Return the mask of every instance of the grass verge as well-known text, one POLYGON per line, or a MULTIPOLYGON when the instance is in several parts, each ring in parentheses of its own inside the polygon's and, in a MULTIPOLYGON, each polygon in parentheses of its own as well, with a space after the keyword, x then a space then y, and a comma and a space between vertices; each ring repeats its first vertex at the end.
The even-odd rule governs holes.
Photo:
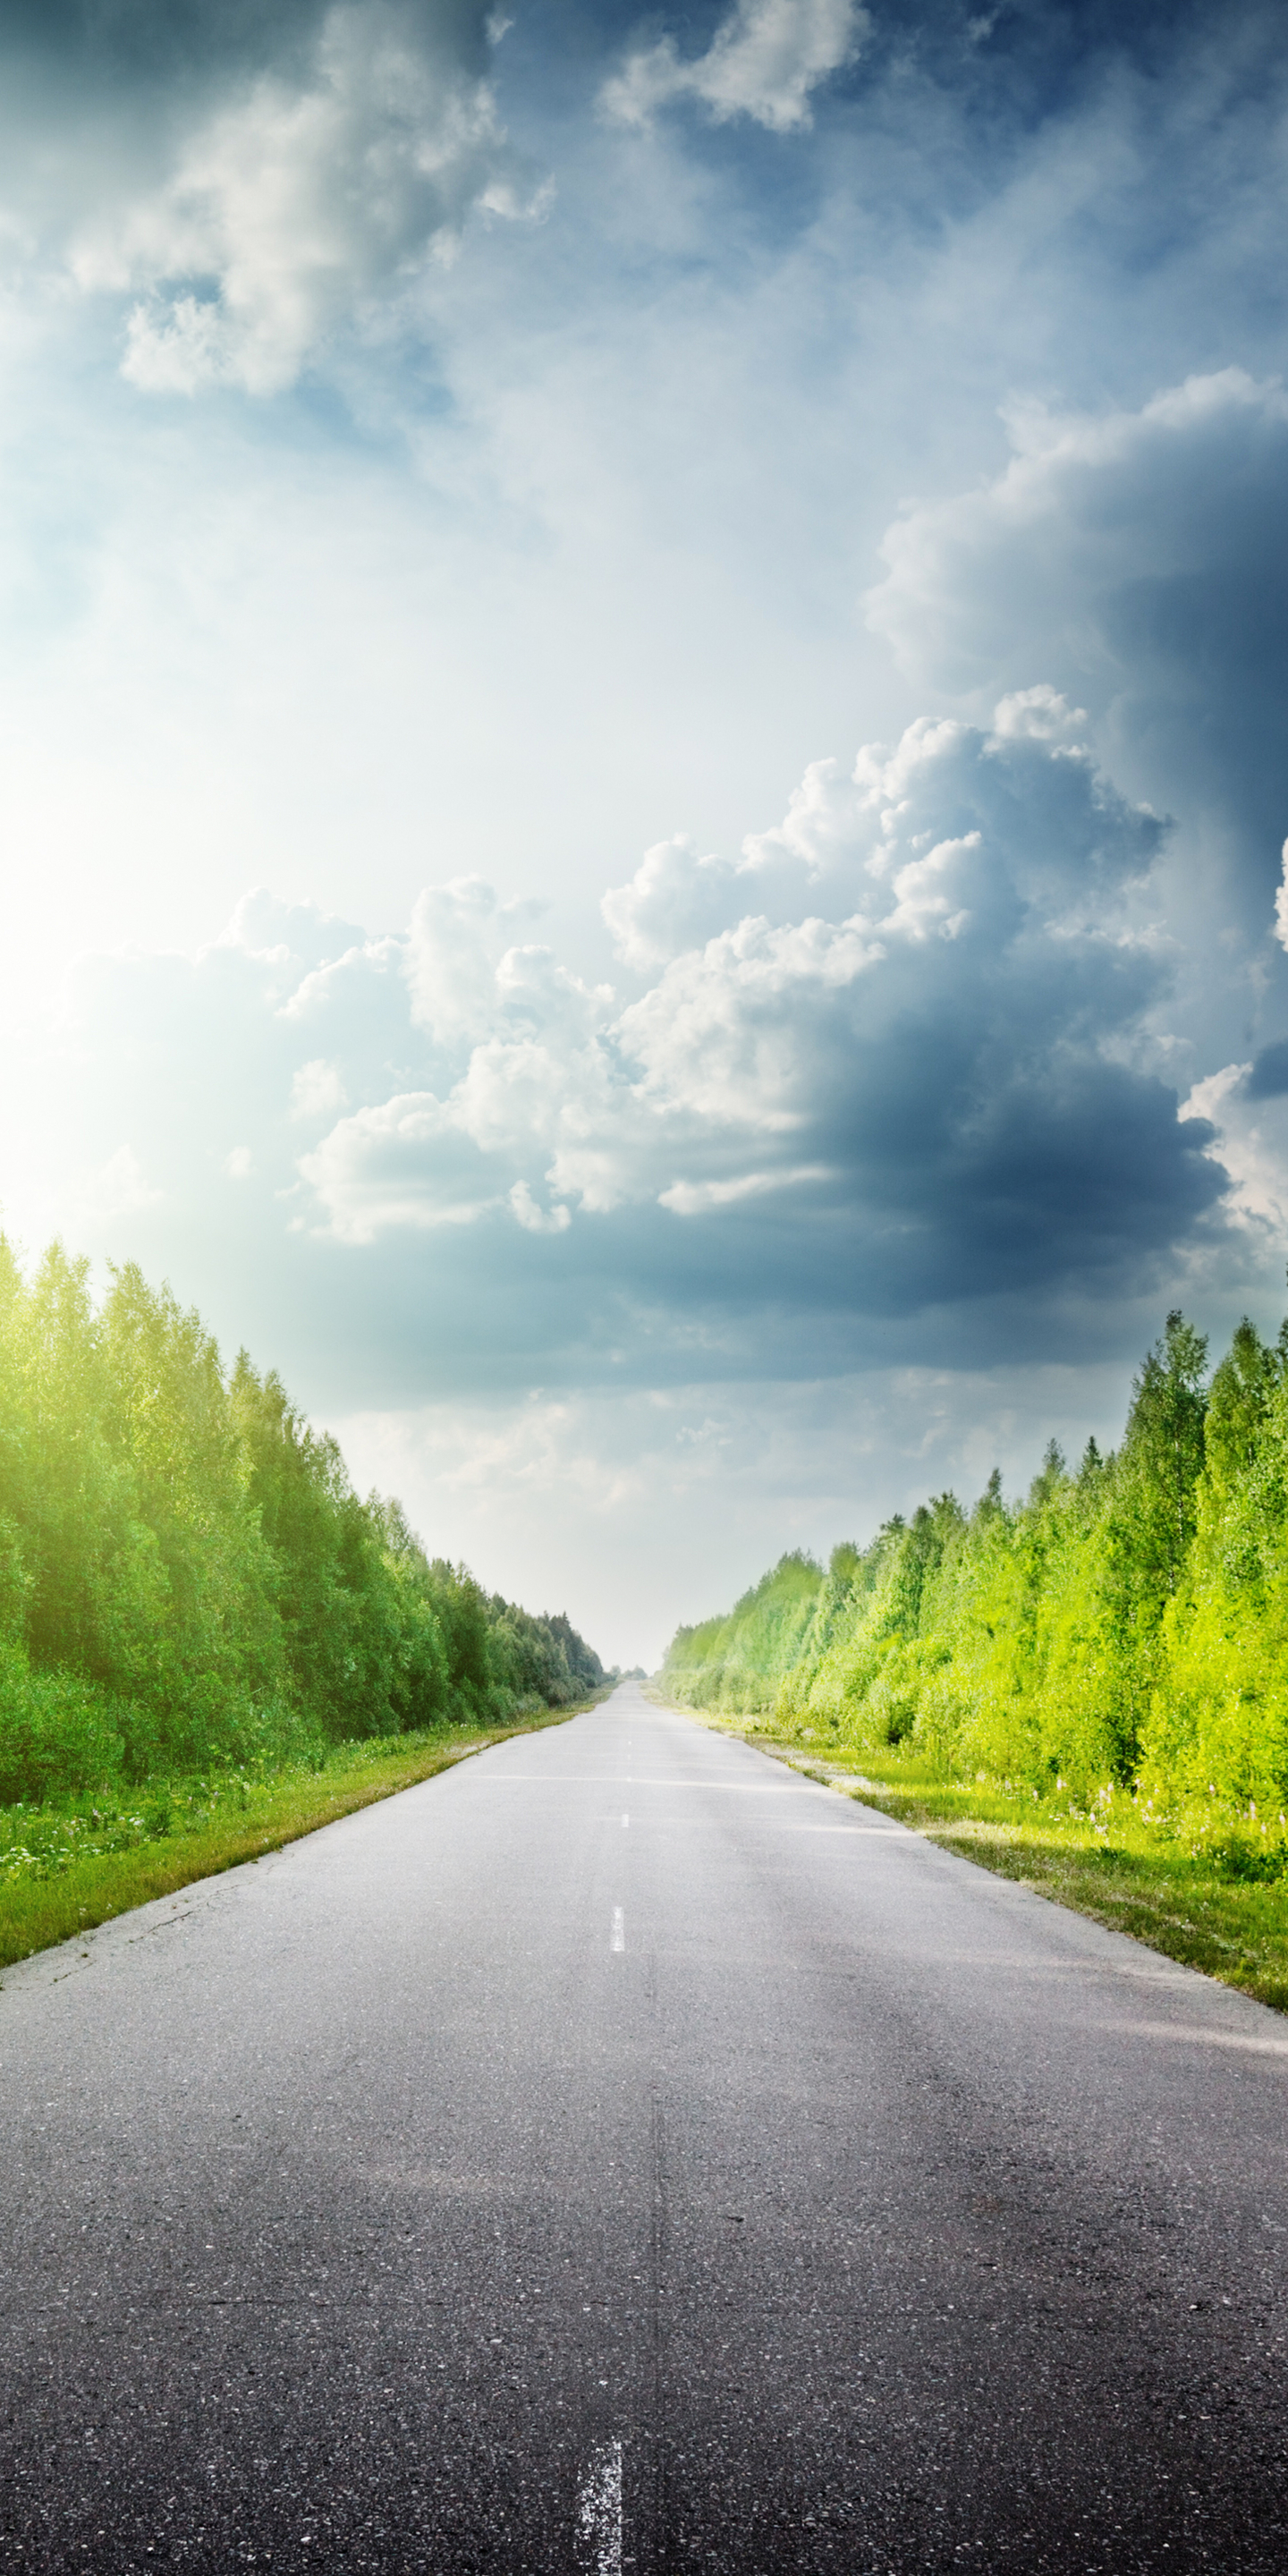
POLYGON ((1088 1814, 1061 1797, 1039 1798, 1027 1786, 936 1781, 923 1766, 890 1753, 829 1747, 826 1754, 758 1730, 746 1719, 725 1719, 708 1711, 685 1710, 703 1723, 755 1745, 813 1778, 882 1811, 938 1844, 1283 2011, 1288 2011, 1288 1877, 1258 1883, 1233 1877, 1201 1849, 1143 1819, 1125 1791, 1088 1814))
POLYGON ((0 1969, 198 1880, 251 1861, 356 1810, 403 1790, 494 1744, 562 1722, 599 1702, 599 1693, 581 1703, 487 1729, 447 1728, 336 1747, 320 1768, 294 1764, 260 1778, 237 1773, 209 1779, 154 1783, 136 1793, 133 1804, 89 1805, 60 1811, 0 1810, 0 1969))

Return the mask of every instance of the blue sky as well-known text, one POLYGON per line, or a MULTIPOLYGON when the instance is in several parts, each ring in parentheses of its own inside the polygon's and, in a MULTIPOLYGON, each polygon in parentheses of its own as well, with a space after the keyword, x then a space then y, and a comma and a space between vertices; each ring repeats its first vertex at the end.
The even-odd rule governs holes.
POLYGON ((13 6, 0 13, 0 727, 6 884, 0 1197, 10 1231, 164 1274, 340 1433, 360 1479, 400 1491, 425 1537, 536 1607, 566 1607, 609 1657, 653 1662, 675 1621, 719 1605, 785 1546, 859 1536, 931 1487, 1027 1479, 1049 1434, 1114 1436, 1134 1363, 1176 1301, 1219 1336, 1244 1309, 1277 1326, 1288 1232, 1287 398, 1283 381, 1288 45, 1278 9, 752 1, 682 13, 517 3, 512 21, 465 4, 13 6))

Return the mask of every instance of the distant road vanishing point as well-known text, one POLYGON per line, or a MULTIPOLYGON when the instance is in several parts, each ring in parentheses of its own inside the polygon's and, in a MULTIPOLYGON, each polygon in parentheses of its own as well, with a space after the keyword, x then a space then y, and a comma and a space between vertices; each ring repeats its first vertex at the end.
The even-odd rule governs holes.
POLYGON ((1273 2571, 1288 2569, 1288 2022, 647 1701, 628 1684, 603 1708, 536 1737, 519 1737, 400 1796, 7 1973, 0 1999, 4 2238, 0 2565, 7 2571, 269 2570, 440 2576, 712 2576, 922 2576, 922 2570, 1273 2571))

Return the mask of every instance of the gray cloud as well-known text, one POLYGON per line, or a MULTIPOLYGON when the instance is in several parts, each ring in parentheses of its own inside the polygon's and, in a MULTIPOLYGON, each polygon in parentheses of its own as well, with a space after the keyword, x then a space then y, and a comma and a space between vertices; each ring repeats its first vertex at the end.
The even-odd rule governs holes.
MULTIPOLYGON (((0 29, 0 46, 14 69, 46 73, 50 90, 69 102, 78 91, 129 90, 154 103, 167 92, 190 102, 242 80, 273 72, 297 82, 303 79, 335 4, 330 0, 223 0, 7 0, 0 29)), ((410 41, 482 77, 489 67, 488 11, 475 0, 404 0, 401 15, 410 41)), ((380 8, 364 1, 376 21, 380 8)))
POLYGON ((917 680, 956 692, 992 691, 1029 666, 1037 650, 1060 685, 1086 698, 1115 769, 1185 813, 1192 836, 1206 824, 1228 853, 1222 929, 1234 924, 1253 942, 1265 939, 1288 813, 1288 739, 1281 716, 1288 683, 1288 600, 1281 572, 1288 546, 1288 396, 1233 368, 1188 380, 1137 409, 1094 417, 1031 410, 1012 417, 1013 460, 1000 477, 973 491, 907 511, 884 540, 889 573, 870 599, 869 618, 917 680))
POLYGON ((494 109, 488 11, 474 0, 335 0, 277 11, 83 12, 69 18, 62 44, 4 31, 19 101, 7 164, 10 223, 27 230, 29 256, 59 261, 82 292, 121 299, 125 328, 123 373, 144 392, 192 394, 224 383, 262 396, 286 389, 329 337, 395 304, 427 262, 450 261, 472 213, 515 216, 534 203, 533 184, 509 146, 494 109))
POLYGON ((326 0, 277 0, 270 11, 254 0, 7 0, 2 37, 12 58, 51 62, 63 84, 113 75, 147 85, 216 67, 259 68, 287 58, 319 20, 326 0))
POLYGON ((812 768, 782 821, 723 866, 676 842, 605 902, 636 989, 587 984, 531 938, 532 918, 470 879, 429 890, 406 931, 374 938, 258 894, 201 957, 100 960, 80 969, 30 1140, 33 1173, 66 1173, 56 1204, 27 1189, 33 1232, 60 1221, 75 1238, 243 1278, 252 1310, 267 1298, 358 1399, 392 1380, 420 1387, 662 1379, 939 1357, 972 1335, 1067 1345, 1069 1301, 1112 1310, 1147 1293, 1194 1243, 1219 1238, 1222 1179, 1201 1114, 1183 1121, 1145 1033, 1171 965, 1141 903, 1164 836, 1157 818, 1122 799, 1079 744, 1077 716, 1044 687, 1004 702, 991 729, 920 721, 895 746, 812 768))
POLYGON ((1263 1100, 1288 1096, 1288 1041, 1278 1040, 1259 1050, 1246 1077, 1245 1092, 1248 1099, 1263 1100))

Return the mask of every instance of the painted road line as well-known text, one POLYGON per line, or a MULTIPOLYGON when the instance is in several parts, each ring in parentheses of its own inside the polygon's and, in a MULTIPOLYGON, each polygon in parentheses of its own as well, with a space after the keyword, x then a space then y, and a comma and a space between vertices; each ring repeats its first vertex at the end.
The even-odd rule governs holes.
POLYGON ((589 2576, 622 2576, 622 2527, 623 2453, 620 2439, 601 2446, 592 2454, 579 2486, 577 2533, 581 2566, 589 2576))
POLYGON ((610 1947, 613 1953, 623 1953, 625 1946, 624 1915, 622 1907, 616 1906, 613 1911, 610 1947))

